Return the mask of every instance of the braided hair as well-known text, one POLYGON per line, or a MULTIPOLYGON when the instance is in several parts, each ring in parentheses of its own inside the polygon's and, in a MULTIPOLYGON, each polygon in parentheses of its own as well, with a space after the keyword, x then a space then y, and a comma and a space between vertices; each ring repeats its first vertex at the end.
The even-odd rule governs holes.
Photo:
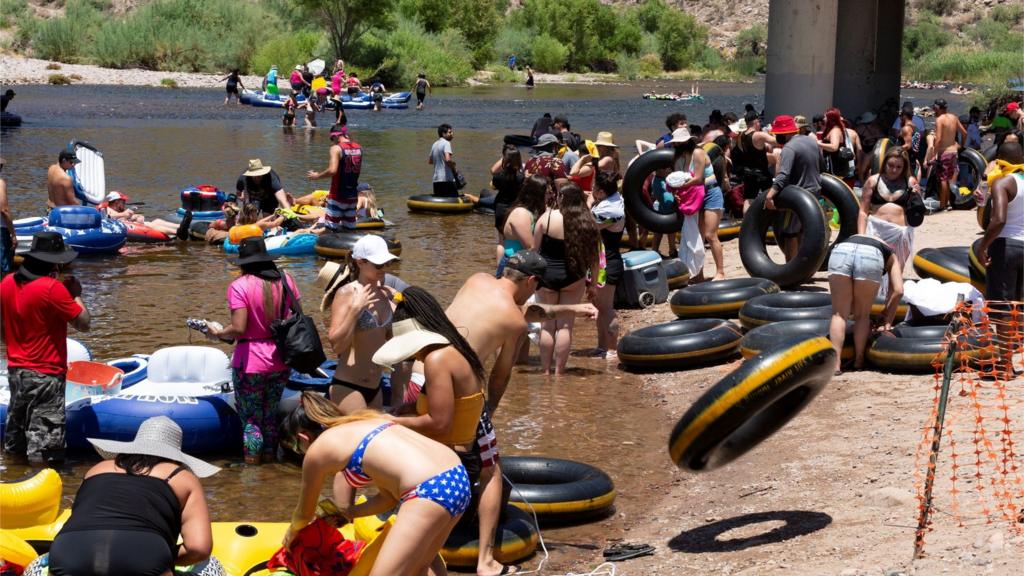
POLYGON ((397 322, 411 318, 416 320, 428 330, 445 337, 449 342, 468 362, 473 372, 481 383, 487 380, 483 364, 473 349, 448 318, 443 309, 434 297, 425 289, 415 286, 410 286, 403 291, 401 300, 395 310, 393 322, 397 322))

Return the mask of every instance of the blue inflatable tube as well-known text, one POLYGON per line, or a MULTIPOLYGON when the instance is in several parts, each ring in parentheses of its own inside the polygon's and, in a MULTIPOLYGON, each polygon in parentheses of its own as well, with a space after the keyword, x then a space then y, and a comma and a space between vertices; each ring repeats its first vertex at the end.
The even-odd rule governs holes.
POLYGON ((15 232, 17 236, 31 236, 45 229, 46 219, 41 217, 31 217, 15 220, 14 221, 15 232))
MULTIPOLYGON (((299 232, 265 238, 267 252, 272 255, 291 256, 299 256, 314 255, 317 235, 309 233, 299 232)), ((230 243, 229 239, 225 239, 222 247, 228 254, 238 254, 238 245, 230 243)))
POLYGON ((121 369, 124 373, 121 388, 123 390, 146 378, 148 371, 148 355, 137 354, 131 357, 122 358, 108 361, 106 364, 121 369))
POLYGON ((134 438, 141 423, 148 418, 158 416, 167 416, 177 423, 183 430, 183 450, 188 453, 204 453, 234 451, 241 446, 241 424, 233 405, 233 393, 220 393, 207 396, 135 395, 129 390, 110 397, 88 397, 73 403, 67 407, 67 444, 70 449, 92 450, 86 438, 98 438, 128 442, 134 438))
POLYGON ((320 366, 320 370, 328 376, 324 377, 316 377, 312 376, 292 370, 288 380, 287 388, 295 390, 304 390, 309 389, 325 391, 330 384, 337 365, 337 360, 327 360, 320 366))
POLYGON ((48 216, 46 230, 58 232, 63 236, 66 245, 83 255, 116 253, 127 241, 127 230, 124 224, 118 221, 104 218, 96 208, 84 206, 62 206, 51 209, 48 216))
MULTIPOLYGON (((200 220, 216 220, 224 218, 224 212, 220 210, 216 210, 212 211, 193 211, 193 221, 200 220)), ((178 216, 179 220, 185 216, 186 212, 185 208, 178 208, 175 213, 178 216)))

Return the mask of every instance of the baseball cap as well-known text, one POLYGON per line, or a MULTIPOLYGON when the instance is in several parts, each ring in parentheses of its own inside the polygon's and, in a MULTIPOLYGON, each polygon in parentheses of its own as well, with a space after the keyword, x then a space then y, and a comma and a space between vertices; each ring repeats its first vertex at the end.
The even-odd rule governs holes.
POLYGON ((372 188, 372 186, 368 183, 363 182, 365 183, 362 183, 358 184, 357 188, 357 192, 360 192, 373 189, 372 188))
POLYGON ((77 157, 73 151, 67 150, 62 150, 59 154, 59 161, 70 161, 73 163, 79 163, 80 161, 77 157))
POLYGON ((506 264, 506 268, 512 269, 528 275, 540 277, 545 273, 547 265, 545 259, 537 253, 529 250, 520 250, 509 257, 506 264))
POLYGON ((935 107, 942 108, 944 109, 948 107, 947 101, 942 98, 938 98, 934 100, 933 105, 935 107))
POLYGON ((1006 111, 1009 112, 1013 112, 1019 110, 1020 106, 1017 102, 1011 102, 1006 105, 1006 111))
POLYGON ((112 191, 106 196, 105 200, 108 202, 113 202, 119 200, 123 200, 128 201, 128 196, 118 191, 112 191))
POLYGON ((399 258, 389 252, 387 243, 382 237, 368 234, 357 241, 353 247, 351 253, 351 258, 366 260, 378 266, 382 265, 394 260, 399 260, 399 258))

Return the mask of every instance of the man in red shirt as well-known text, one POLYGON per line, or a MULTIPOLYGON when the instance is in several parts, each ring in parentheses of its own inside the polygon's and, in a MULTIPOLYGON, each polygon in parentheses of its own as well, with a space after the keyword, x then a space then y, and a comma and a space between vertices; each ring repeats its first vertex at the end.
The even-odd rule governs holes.
POLYGON ((6 455, 26 455, 33 459, 40 458, 48 463, 59 463, 63 460, 65 445, 65 383, 67 368, 67 328, 68 322, 79 331, 89 331, 91 317, 81 298, 82 287, 75 277, 68 274, 61 282, 56 279, 61 266, 70 263, 78 253, 65 247, 62 235, 52 232, 41 232, 34 235, 30 252, 24 253, 24 261, 17 273, 6 276, 0 283, 0 310, 8 356, 9 380, 11 397, 7 416, 4 449, 6 455))

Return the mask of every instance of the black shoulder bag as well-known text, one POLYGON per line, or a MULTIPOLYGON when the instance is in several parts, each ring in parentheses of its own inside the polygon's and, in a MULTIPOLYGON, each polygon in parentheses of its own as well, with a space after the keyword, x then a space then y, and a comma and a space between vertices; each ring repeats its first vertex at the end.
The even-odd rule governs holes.
POLYGON ((313 319, 303 313, 299 302, 290 289, 287 275, 282 273, 282 299, 279 317, 271 323, 270 330, 283 360, 289 367, 304 374, 315 375, 320 365, 326 360, 319 334, 313 319), (291 314, 286 317, 288 309, 287 302, 291 300, 291 314))

